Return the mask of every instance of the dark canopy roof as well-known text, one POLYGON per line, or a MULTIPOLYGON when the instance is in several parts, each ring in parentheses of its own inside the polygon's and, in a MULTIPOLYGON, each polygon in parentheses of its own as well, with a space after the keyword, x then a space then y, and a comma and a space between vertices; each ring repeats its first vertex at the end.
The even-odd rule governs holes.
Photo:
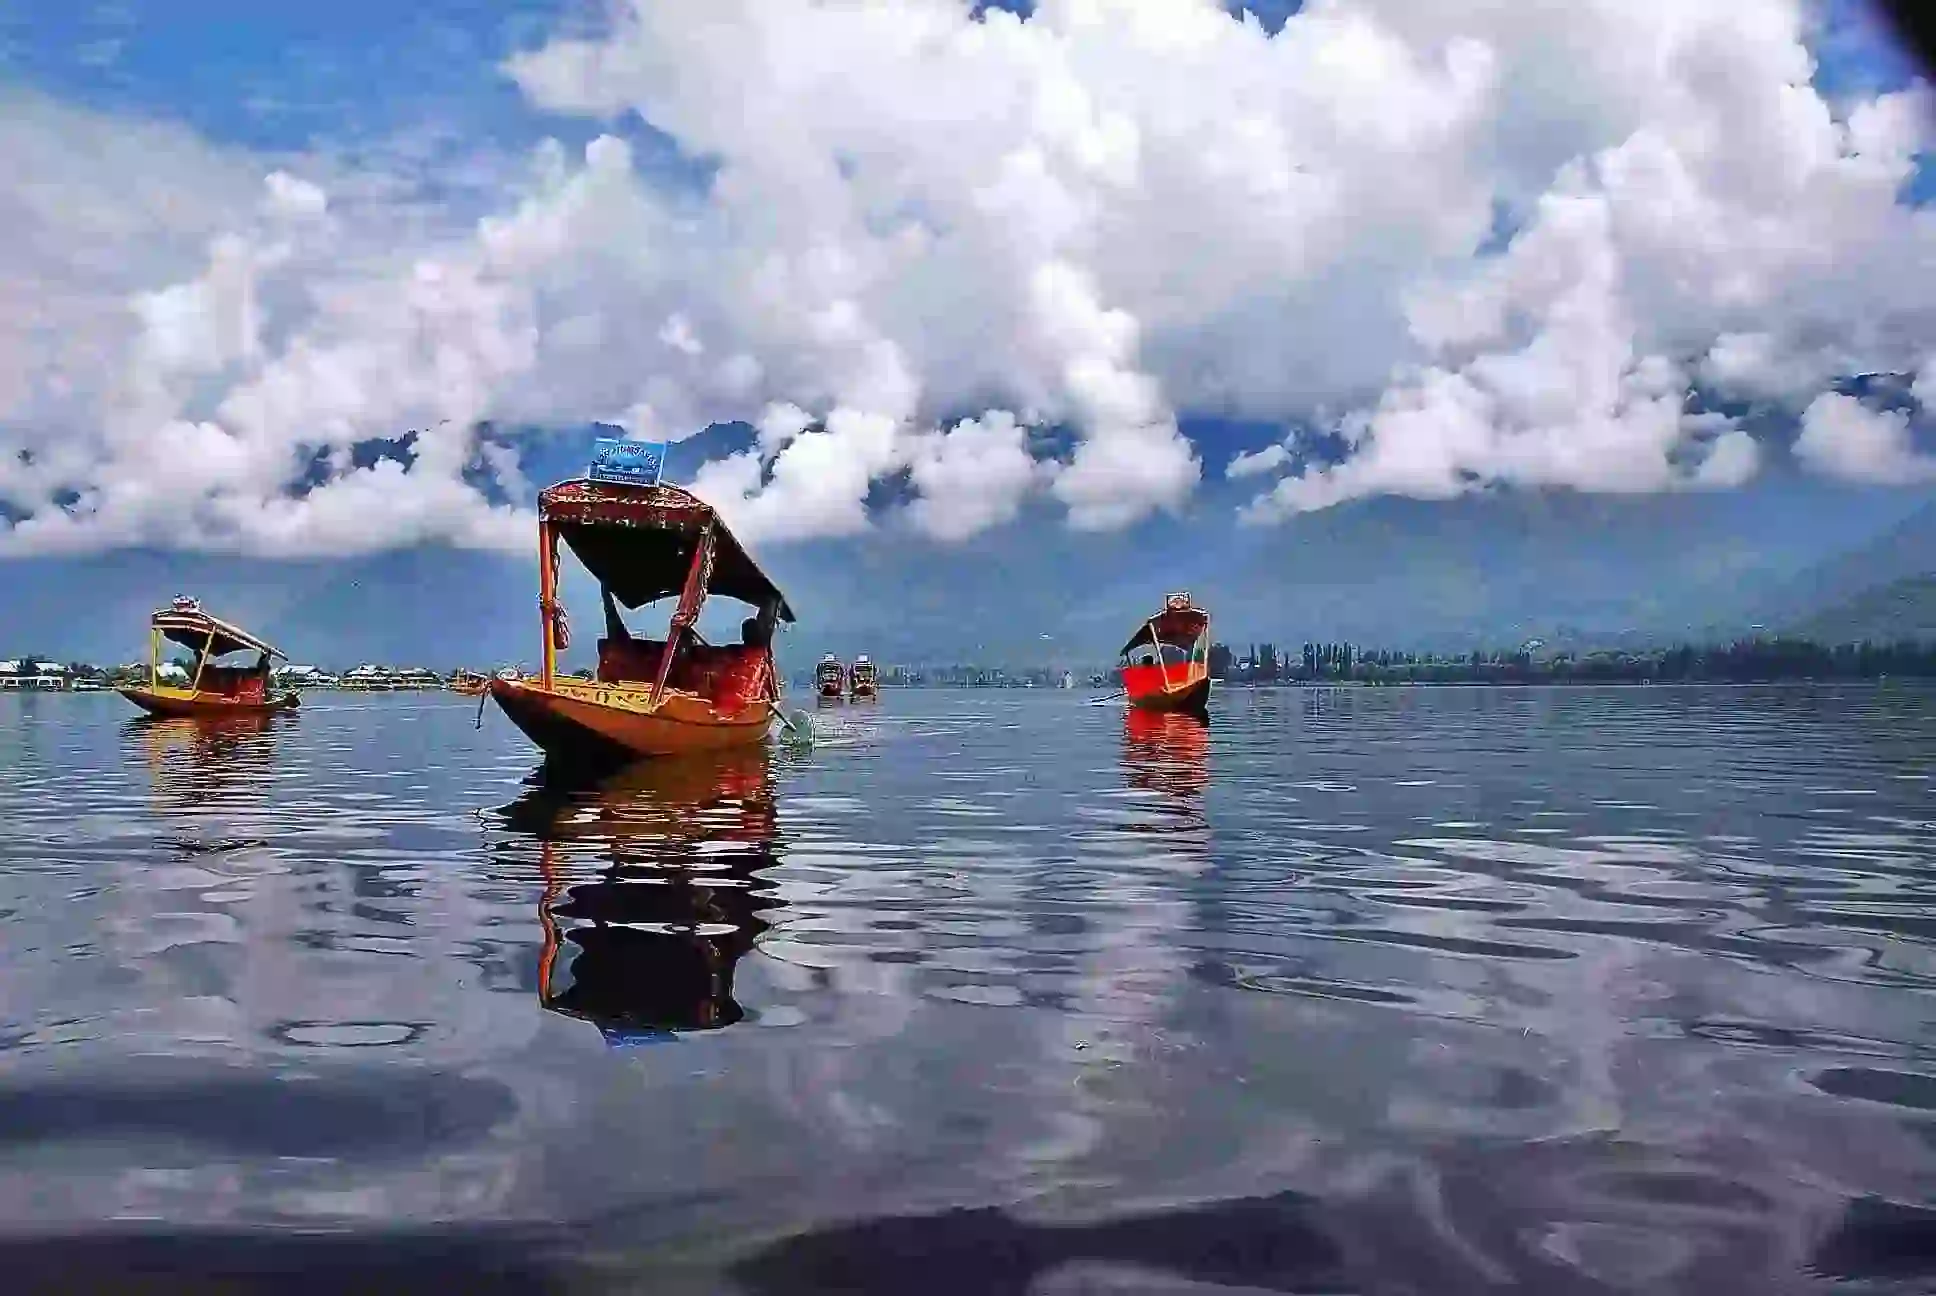
POLYGON ((1119 652, 1125 656, 1140 645, 1148 644, 1151 639, 1150 629, 1153 624, 1158 642, 1190 648, 1208 627, 1210 619, 1208 613, 1189 604, 1187 595, 1171 596, 1164 610, 1151 618, 1133 634, 1119 652))
POLYGON ((209 655, 217 657, 244 650, 252 650, 286 660, 286 655, 250 633, 207 614, 190 600, 178 600, 174 607, 155 612, 151 620, 152 626, 171 641, 198 652, 209 644, 209 655))
POLYGON ((777 601, 780 620, 792 622, 795 618, 783 595, 708 505, 682 488, 664 484, 648 487, 572 479, 549 487, 540 494, 539 513, 563 538, 585 567, 628 609, 681 594, 694 556, 710 523, 714 538, 714 555, 707 591, 757 606, 777 601))

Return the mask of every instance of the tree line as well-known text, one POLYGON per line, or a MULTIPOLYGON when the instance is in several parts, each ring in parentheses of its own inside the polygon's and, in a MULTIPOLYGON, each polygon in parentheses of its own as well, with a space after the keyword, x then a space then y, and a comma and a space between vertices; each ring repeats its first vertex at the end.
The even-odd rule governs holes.
POLYGON ((1507 652, 1427 653, 1362 648, 1352 644, 1306 644, 1300 659, 1278 654, 1271 645, 1260 645, 1240 660, 1223 644, 1212 651, 1212 675, 1230 682, 1300 682, 1334 680, 1451 683, 1612 682, 1754 682, 1875 679, 1891 677, 1936 678, 1936 641, 1914 640, 1828 644, 1805 638, 1779 636, 1736 641, 1718 645, 1691 645, 1640 652, 1549 653, 1527 648, 1507 652))

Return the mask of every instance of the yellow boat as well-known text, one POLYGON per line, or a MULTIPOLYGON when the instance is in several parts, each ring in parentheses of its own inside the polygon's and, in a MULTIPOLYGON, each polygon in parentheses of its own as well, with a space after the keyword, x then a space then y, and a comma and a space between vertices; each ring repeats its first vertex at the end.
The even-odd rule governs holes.
POLYGON ((117 690, 143 710, 156 716, 180 718, 192 717, 257 715, 292 709, 300 703, 294 692, 275 693, 270 690, 270 661, 288 660, 285 654, 246 631, 205 613, 194 598, 176 597, 169 608, 155 612, 151 619, 151 655, 148 685, 124 687, 117 690), (161 682, 161 656, 164 639, 196 652, 195 667, 186 687, 161 682), (258 652, 258 660, 250 667, 229 667, 215 664, 217 659, 244 651, 258 652))

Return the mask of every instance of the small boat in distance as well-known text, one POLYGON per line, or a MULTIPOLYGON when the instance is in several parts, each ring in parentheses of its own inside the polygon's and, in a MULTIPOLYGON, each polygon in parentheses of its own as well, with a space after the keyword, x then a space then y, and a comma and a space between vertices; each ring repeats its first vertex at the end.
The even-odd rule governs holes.
POLYGON ((1209 664, 1209 614, 1193 605, 1187 592, 1167 595, 1163 609, 1145 623, 1122 648, 1120 670, 1129 706, 1158 712, 1205 712, 1211 688, 1209 664))
POLYGON ((819 697, 835 699, 843 697, 846 691, 846 671, 844 665, 830 652, 823 657, 816 667, 815 677, 816 691, 819 697))
MULTIPOLYGON (((761 744, 778 712, 779 690, 770 645, 776 622, 795 620, 783 596, 709 505, 681 487, 657 483, 656 463, 648 481, 600 475, 601 457, 591 477, 558 483, 541 492, 538 507, 542 670, 535 678, 492 677, 488 692, 507 716, 558 766, 613 766, 637 759, 761 744), (561 541, 599 582, 607 635, 599 640, 597 669, 592 679, 569 678, 558 671, 557 652, 571 641, 565 611, 558 599, 561 541), (716 593, 759 608, 742 626, 739 645, 711 645, 696 629, 705 599, 716 593), (626 627, 618 606, 634 609, 671 598, 677 599, 665 640, 635 638, 626 627)), ((600 456, 610 447, 663 449, 601 440, 600 456)))
POLYGON ((270 692, 271 660, 288 660, 285 654, 243 630, 205 613, 194 598, 177 596, 168 608, 155 612, 151 619, 151 649, 149 678, 146 686, 126 686, 117 690, 143 710, 161 717, 231 716, 274 712, 297 707, 300 698, 295 692, 270 692), (160 658, 164 639, 196 653, 193 671, 184 673, 172 666, 165 668, 160 658), (244 651, 255 651, 259 657, 252 666, 224 666, 213 664, 220 658, 244 651), (185 684, 163 683, 164 675, 185 680, 185 684))
POLYGON ((850 671, 850 688, 851 696, 856 699, 872 699, 878 696, 877 668, 865 654, 857 658, 850 671))
POLYGON ((450 690, 462 696, 473 697, 483 696, 489 689, 489 678, 465 669, 459 669, 451 678, 449 685, 450 690))

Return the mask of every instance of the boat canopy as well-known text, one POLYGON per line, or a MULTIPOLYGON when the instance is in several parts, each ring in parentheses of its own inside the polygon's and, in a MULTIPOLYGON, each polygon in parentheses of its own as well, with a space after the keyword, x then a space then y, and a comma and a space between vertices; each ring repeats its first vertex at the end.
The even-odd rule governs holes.
POLYGON ((220 657, 237 651, 252 650, 286 661, 286 654, 246 631, 207 614, 193 600, 177 599, 173 607, 155 612, 151 620, 152 627, 170 641, 199 653, 206 647, 209 657, 220 657))
POLYGON ((1209 627, 1209 614, 1191 604, 1188 594, 1169 595, 1164 610, 1152 617, 1123 645, 1120 654, 1126 656, 1140 646, 1154 643, 1174 645, 1187 649, 1193 646, 1209 627))
POLYGON ((734 537, 712 507, 680 487, 670 485, 642 486, 578 480, 562 482, 540 492, 539 518, 561 536, 588 571, 628 610, 684 593, 696 556, 709 544, 712 552, 703 590, 756 606, 777 605, 778 619, 790 623, 796 619, 783 594, 734 537))

